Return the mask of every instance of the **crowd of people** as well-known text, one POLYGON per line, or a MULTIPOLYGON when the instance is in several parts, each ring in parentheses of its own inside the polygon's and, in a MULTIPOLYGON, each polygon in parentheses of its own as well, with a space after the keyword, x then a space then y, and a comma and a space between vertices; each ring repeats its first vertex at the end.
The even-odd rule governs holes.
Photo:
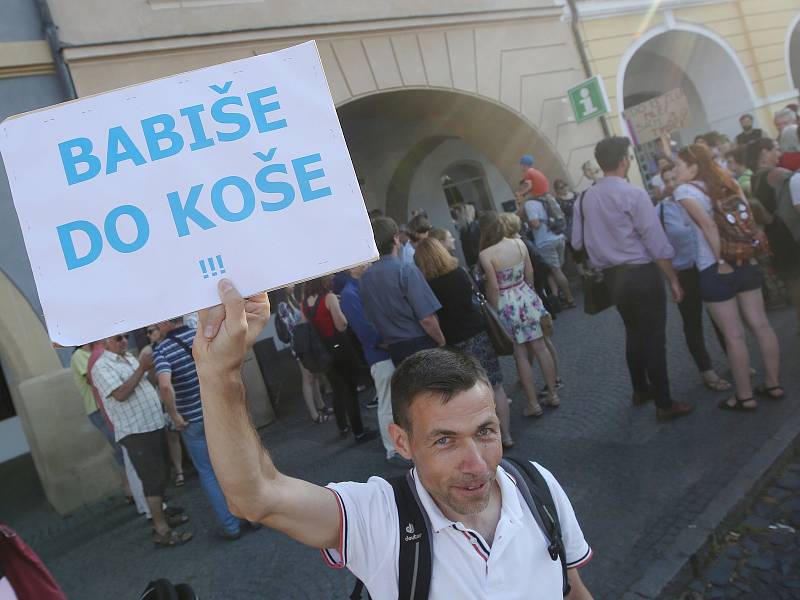
MULTIPOLYGON (((690 414, 694 406, 672 395, 666 355, 667 288, 681 315, 686 346, 704 383, 711 391, 729 392, 718 404, 723 410, 754 411, 759 399, 778 400, 786 396, 780 380, 780 345, 766 315, 764 295, 786 297, 800 313, 800 172, 800 141, 796 111, 790 107, 776 114, 779 140, 768 139, 746 114, 734 145, 714 132, 656 161, 659 170, 650 177, 649 193, 626 179, 635 156, 628 138, 610 137, 597 144, 594 159, 581 167, 588 186, 578 194, 562 179, 548 180, 528 154, 520 159, 521 176, 511 211, 479 210, 467 203, 451 206, 452 223, 434 228, 423 210, 402 225, 378 211, 370 213, 378 261, 288 287, 273 296, 276 332, 291 348, 300 371, 303 398, 310 419, 320 426, 334 420, 341 437, 361 445, 379 436, 390 464, 411 469, 413 456, 398 443, 398 411, 408 411, 393 396, 399 373, 414 355, 449 364, 471 356, 472 381, 484 381, 503 450, 514 446, 512 407, 498 356, 512 355, 524 397, 521 416, 535 419, 562 404, 564 383, 560 377, 554 318, 578 305, 566 272, 595 274, 619 313, 625 330, 625 353, 635 407, 654 400, 657 418, 663 422, 690 414), (364 426, 359 394, 367 370, 374 385, 378 432, 364 426), (730 369, 732 383, 723 378, 706 344, 704 321, 707 312, 730 369), (763 362, 763 380, 756 386, 744 331, 754 335, 763 362), (445 346, 456 355, 429 354, 445 346), (501 334, 489 321, 500 323, 501 334)), ((196 338, 197 316, 154 324, 138 334, 138 357, 128 351, 128 335, 119 335, 76 349, 70 362, 88 418, 112 445, 126 496, 151 520, 153 543, 170 548, 192 540, 184 510, 164 502, 168 480, 181 487, 185 480, 183 454, 188 454, 224 539, 235 540, 250 523, 233 514, 210 458, 200 379, 192 351, 196 338)), ((415 364, 416 372, 425 378, 424 364, 415 364)))
POLYGON ((158 546, 175 547, 192 540, 193 532, 178 528, 187 524, 190 520, 183 507, 166 504, 167 481, 181 488, 185 483, 183 455, 185 450, 198 477, 205 496, 216 518, 219 536, 226 540, 237 540, 243 529, 252 525, 232 515, 215 474, 208 451, 198 377, 192 351, 197 326, 196 315, 189 315, 149 326, 135 336, 117 335, 75 349, 71 358, 71 369, 89 420, 104 436, 112 447, 117 464, 121 467, 122 486, 129 504, 135 504, 139 513, 145 515, 152 529, 152 542, 158 546), (139 351, 137 357, 129 350, 129 337, 139 338, 139 351))

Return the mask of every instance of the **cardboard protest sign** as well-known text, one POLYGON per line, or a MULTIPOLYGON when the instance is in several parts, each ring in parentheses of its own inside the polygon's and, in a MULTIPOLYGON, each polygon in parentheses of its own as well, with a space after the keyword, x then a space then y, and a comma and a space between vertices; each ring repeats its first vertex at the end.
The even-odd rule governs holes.
POLYGON ((154 323, 218 303, 216 284, 221 276, 229 277, 245 295, 334 272, 374 259, 377 255, 369 220, 314 41, 287 49, 194 71, 82 99, 9 119, 0 124, 0 146, 50 337, 62 345, 76 345, 154 323))
POLYGON ((639 144, 647 142, 672 133, 689 126, 691 120, 691 116, 688 99, 682 88, 677 88, 655 98, 641 103, 623 111, 624 116, 636 139, 639 144))

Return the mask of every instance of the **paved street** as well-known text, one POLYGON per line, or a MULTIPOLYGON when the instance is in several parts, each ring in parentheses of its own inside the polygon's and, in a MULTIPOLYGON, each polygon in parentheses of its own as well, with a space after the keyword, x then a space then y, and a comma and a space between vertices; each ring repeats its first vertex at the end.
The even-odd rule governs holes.
POLYGON ((800 598, 800 514, 800 458, 795 458, 769 485, 754 503, 745 518, 741 519, 724 537, 715 556, 690 585, 682 600, 692 600, 732 598, 748 599, 765 598, 792 600, 800 598))
MULTIPOLYGON (((556 322, 556 337, 564 386, 561 409, 551 410, 540 420, 521 417, 522 395, 510 359, 504 361, 507 385, 514 399, 512 424, 518 455, 534 458, 553 471, 569 494, 596 557, 582 572, 597 600, 619 600, 682 532, 686 531, 756 452, 797 417, 800 398, 799 339, 793 314, 787 308, 769 313, 782 342, 783 376, 788 398, 779 402, 763 401, 755 415, 721 412, 715 405, 721 396, 703 388, 684 345, 677 310, 671 309, 669 320, 669 361, 674 397, 697 403, 696 414, 669 424, 657 424, 652 405, 634 409, 629 404, 630 390, 624 361, 622 325, 614 310, 591 318, 576 310, 563 314, 556 322)), ((232 600, 258 598, 345 599, 352 588, 352 577, 346 572, 327 569, 316 551, 308 549, 273 531, 260 530, 231 543, 214 539, 212 518, 195 477, 183 489, 171 492, 175 502, 186 506, 196 538, 183 548, 155 550, 150 544, 144 520, 120 498, 112 498, 64 520, 46 509, 34 479, 15 474, 17 485, 0 500, 0 515, 18 529, 44 559, 71 599, 92 600, 133 597, 152 577, 191 582, 203 600, 232 600)), ((321 484, 333 480, 363 480, 371 474, 391 474, 377 442, 361 448, 339 441, 333 422, 322 426, 309 423, 292 374, 281 388, 278 421, 260 432, 280 469, 321 484)), ((708 337, 716 365, 723 365, 718 345, 708 337)), ((374 425, 375 412, 364 410, 374 425)), ((24 461, 15 462, 18 471, 24 471, 24 461)))

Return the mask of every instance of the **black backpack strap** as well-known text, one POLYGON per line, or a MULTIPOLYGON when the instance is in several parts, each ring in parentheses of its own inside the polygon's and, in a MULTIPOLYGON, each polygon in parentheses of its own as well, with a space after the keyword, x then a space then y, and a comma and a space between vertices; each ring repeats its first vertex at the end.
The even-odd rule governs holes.
POLYGON ((404 476, 388 479, 394 491, 399 521, 399 563, 398 600, 428 600, 432 570, 432 542, 430 521, 419 500, 411 471, 404 476))
POLYGON ((552 560, 560 560, 562 568, 563 590, 564 598, 570 593, 571 587, 568 580, 566 552, 562 536, 560 523, 556 507, 549 486, 539 470, 528 461, 520 461, 507 457, 500 462, 501 466, 516 479, 518 488, 522 494, 534 518, 544 533, 548 543, 548 551, 552 560))
POLYGON ((350 600, 362 600, 362 594, 364 587, 363 581, 357 579, 353 590, 350 596, 349 595, 350 600))
POLYGON ((193 358, 191 347, 181 340, 175 332, 174 330, 166 334, 165 338, 173 341, 181 347, 189 356, 193 358))

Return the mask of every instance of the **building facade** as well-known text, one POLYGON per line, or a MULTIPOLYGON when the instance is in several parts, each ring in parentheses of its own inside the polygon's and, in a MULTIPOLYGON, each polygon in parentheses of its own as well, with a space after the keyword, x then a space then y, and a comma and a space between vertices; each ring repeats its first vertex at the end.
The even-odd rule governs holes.
MULTIPOLYGON (((735 136, 741 112, 755 113, 758 126, 772 132, 771 112, 796 99, 800 75, 800 11, 795 0, 444 0, 434 3, 417 0, 320 2, 260 0, 5 0, 0 28, 0 117, 169 75, 271 51, 315 39, 367 205, 405 223, 413 211, 425 208, 434 226, 452 227, 449 204, 459 201, 473 202, 478 209, 500 209, 520 179, 519 156, 533 153, 537 166, 551 179, 562 177, 579 190, 587 185, 579 170, 604 132, 598 120, 576 124, 564 93, 592 73, 602 74, 612 106, 608 121, 612 133, 628 133, 620 117, 624 109, 681 86, 691 104, 692 122, 677 135, 682 139, 713 129, 735 136)), ((105 493, 115 485, 111 462, 100 439, 80 413, 80 401, 63 366, 69 354, 53 350, 48 340, 4 171, 0 171, 0 358, 9 399, 0 420, 0 461, 31 450, 50 501, 64 513, 105 493)))
POLYGON ((687 127, 675 133, 683 144, 691 142, 696 135, 715 130, 732 138, 741 130, 737 119, 744 113, 753 113, 757 126, 772 136, 776 133, 773 123, 774 112, 797 100, 800 81, 800 4, 795 0, 666 0, 654 3, 647 0, 587 0, 578 3, 581 37, 593 71, 604 77, 612 107, 611 128, 619 134, 630 133, 621 115, 624 110, 679 87, 683 90, 689 101, 691 119, 687 127))

